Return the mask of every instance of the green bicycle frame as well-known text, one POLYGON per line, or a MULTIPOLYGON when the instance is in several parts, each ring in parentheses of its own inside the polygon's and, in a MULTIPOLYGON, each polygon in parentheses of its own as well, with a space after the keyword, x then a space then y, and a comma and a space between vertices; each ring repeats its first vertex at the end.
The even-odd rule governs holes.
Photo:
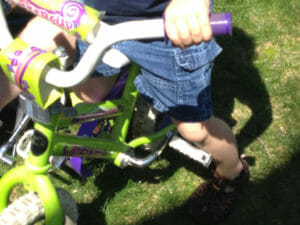
POLYGON ((108 160, 120 167, 120 154, 144 144, 158 140, 176 127, 172 124, 148 137, 140 137, 132 140, 127 143, 126 139, 131 119, 137 99, 138 93, 133 83, 133 81, 139 72, 139 68, 136 64, 132 64, 123 93, 122 97, 119 99, 107 101, 97 104, 79 104, 73 108, 77 112, 74 116, 69 116, 64 115, 64 111, 50 115, 50 121, 47 125, 36 121, 33 128, 47 138, 47 147, 39 156, 31 152, 23 165, 12 169, 3 176, 0 181, 0 212, 8 205, 8 198, 13 187, 22 183, 27 190, 36 192, 39 196, 45 209, 46 225, 57 225, 63 223, 63 215, 59 200, 55 188, 47 174, 50 167, 49 156, 71 156, 73 147, 81 150, 76 152, 77 156, 89 158, 103 158, 108 160), (106 119, 114 119, 112 132, 96 138, 84 137, 79 137, 75 135, 70 135, 60 134, 56 131, 60 128, 67 127, 73 124, 75 118, 80 118, 80 115, 91 115, 91 119, 95 119, 95 110, 99 112, 106 111, 106 112, 113 111, 106 119))

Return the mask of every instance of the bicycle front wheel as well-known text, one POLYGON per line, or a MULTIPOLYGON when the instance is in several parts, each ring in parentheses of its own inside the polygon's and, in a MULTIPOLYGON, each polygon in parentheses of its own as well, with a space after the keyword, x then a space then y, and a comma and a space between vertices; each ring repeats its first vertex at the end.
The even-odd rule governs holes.
MULTIPOLYGON (((37 194, 30 192, 20 197, 13 202, 6 208, 1 212, 0 217, 0 225, 7 225, 11 224, 16 225, 33 225, 38 223, 44 220, 45 216, 45 211, 41 201, 37 194)), ((64 225, 77 225, 78 214, 76 204, 75 202, 68 192, 62 189, 57 189, 57 191, 63 210, 65 218, 64 219, 64 225)))

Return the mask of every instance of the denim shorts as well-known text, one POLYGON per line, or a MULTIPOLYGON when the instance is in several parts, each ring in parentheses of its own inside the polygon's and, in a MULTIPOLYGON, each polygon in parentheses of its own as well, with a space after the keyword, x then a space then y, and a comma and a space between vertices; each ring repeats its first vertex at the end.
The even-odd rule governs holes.
MULTIPOLYGON (((166 44, 164 41, 157 40, 153 41, 126 41, 115 44, 113 48, 117 49, 125 54, 129 59, 138 64, 141 68, 141 74, 137 76, 134 82, 140 94, 146 97, 157 110, 161 112, 165 112, 177 120, 187 122, 197 122, 209 119, 212 115, 212 108, 210 88, 211 78, 212 63, 214 59, 221 51, 220 47, 213 39, 209 42, 204 42, 197 46, 192 46, 183 50, 177 47, 173 47, 171 43, 166 44)), ((120 72, 121 68, 113 68, 101 62, 92 76, 108 76, 116 74, 120 72)), ((82 42, 77 40, 77 51, 75 59, 78 63, 78 58, 83 54, 88 46, 82 42)))

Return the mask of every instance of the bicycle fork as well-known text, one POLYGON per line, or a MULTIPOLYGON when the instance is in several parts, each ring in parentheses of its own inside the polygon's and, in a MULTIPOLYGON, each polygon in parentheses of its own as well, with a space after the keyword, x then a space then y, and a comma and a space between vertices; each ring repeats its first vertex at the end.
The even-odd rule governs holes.
MULTIPOLYGON (((16 128, 15 128, 13 133, 9 139, 5 144, 0 147, 0 160, 4 161, 6 163, 11 166, 12 164, 13 166, 13 160, 6 156, 7 151, 14 145, 17 139, 17 138, 24 129, 29 122, 30 121, 30 117, 27 115, 25 115, 20 122, 16 128)), ((14 157, 15 155, 15 148, 11 156, 14 157)))
POLYGON ((28 158, 25 160, 25 164, 12 169, 3 176, 0 181, 0 211, 7 207, 9 196, 13 188, 18 184, 23 184, 24 188, 29 191, 36 192, 38 195, 42 203, 45 210, 45 220, 47 225, 56 225, 63 224, 63 212, 56 190, 47 173, 50 167, 49 158, 52 145, 51 141, 53 134, 53 130, 49 125, 48 127, 40 124, 35 124, 38 128, 33 137, 31 148, 28 158), (37 130, 43 131, 42 133, 38 131, 37 130))

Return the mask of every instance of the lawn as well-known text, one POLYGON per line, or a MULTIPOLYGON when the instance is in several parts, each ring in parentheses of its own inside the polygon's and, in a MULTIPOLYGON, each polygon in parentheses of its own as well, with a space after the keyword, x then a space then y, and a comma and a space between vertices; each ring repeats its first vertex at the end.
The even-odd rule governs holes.
MULTIPOLYGON (((240 152, 247 155, 250 166, 251 177, 249 184, 244 190, 240 200, 231 216, 221 224, 234 225, 264 225, 296 225, 300 224, 300 107, 300 1, 294 0, 220 0, 215 2, 215 12, 231 11, 233 16, 233 35, 216 39, 223 48, 223 52, 215 62, 212 81, 214 106, 215 114, 228 122, 232 128, 237 139, 240 152)), ((207 170, 176 152, 167 148, 159 160, 146 169, 120 169, 106 162, 101 162, 96 166, 94 175, 86 180, 75 177, 61 171, 54 171, 51 176, 56 185, 68 189, 78 204, 80 225, 98 224, 115 225, 194 225, 193 221, 186 215, 184 204, 188 197, 197 186, 207 178, 207 170)), ((6 166, 0 165, 1 175, 6 170, 6 166)))

